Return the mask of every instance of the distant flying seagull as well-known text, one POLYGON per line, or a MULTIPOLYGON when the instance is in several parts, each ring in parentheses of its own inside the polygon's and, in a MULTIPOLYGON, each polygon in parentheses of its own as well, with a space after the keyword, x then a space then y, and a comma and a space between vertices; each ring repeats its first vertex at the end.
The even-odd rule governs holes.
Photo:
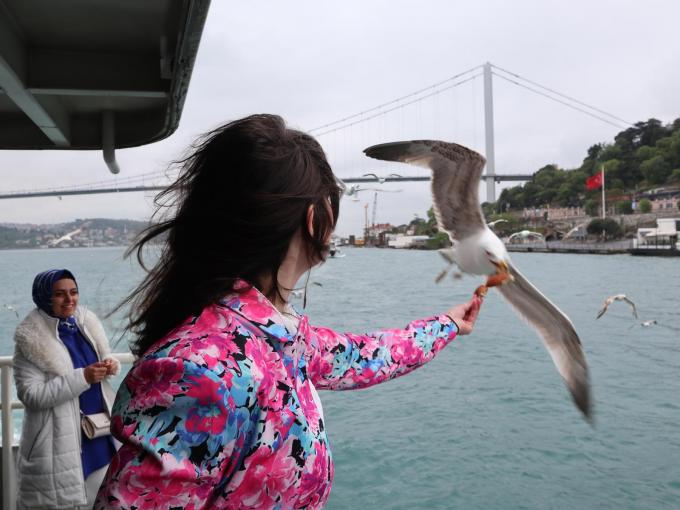
POLYGON ((458 267, 465 273, 488 276, 486 285, 480 286, 475 292, 484 296, 488 287, 496 286, 505 299, 515 308, 516 312, 536 329, 570 391, 576 405, 587 418, 591 418, 591 409, 588 368, 579 338, 569 318, 541 293, 513 266, 503 243, 486 224, 478 199, 478 188, 485 162, 481 155, 463 146, 437 141, 422 140, 381 144, 364 149, 367 156, 382 160, 404 162, 432 169, 431 187, 433 198, 433 209, 440 229, 447 231, 454 245, 453 256, 458 267))
POLYGON ((652 320, 648 320, 641 322, 637 322, 631 325, 628 329, 631 329, 638 325, 642 327, 648 328, 653 326, 670 330, 675 331, 680 331, 680 328, 661 323, 654 319, 652 320))
POLYGON ((486 224, 492 228, 493 228, 498 224, 504 222, 508 222, 508 220, 504 219, 497 219, 497 220, 490 222, 489 222, 486 224))
POLYGON ((510 235, 508 239, 511 241, 515 239, 521 239, 523 240, 532 238, 539 239, 539 240, 543 239, 543 235, 537 232, 526 230, 521 230, 523 231, 516 232, 510 235))
MULTIPOLYGON (((290 295, 295 298, 304 298, 306 293, 306 287, 305 287, 297 289, 293 289, 290 291, 290 295)), ((312 280, 311 284, 316 286, 323 287, 323 284, 319 282, 313 281, 312 280)))
POLYGON ((586 223, 581 223, 570 230, 564 235, 563 240, 569 239, 570 238, 577 233, 580 229, 586 225, 586 223))
POLYGON ((633 315, 637 320, 638 316, 635 304, 624 294, 618 294, 606 298, 606 299, 596 318, 597 320, 604 315, 610 305, 615 301, 623 301, 629 304, 632 308, 633 315))
POLYGON ((19 314, 17 310, 13 305, 9 305, 5 304, 4 307, 5 308, 9 311, 13 311, 15 314, 17 318, 19 318, 19 314))
POLYGON ((390 174, 386 177, 381 177, 377 175, 374 173, 366 173, 368 174, 363 174, 364 177, 372 177, 376 179, 380 184, 384 184, 388 178, 393 177, 402 177, 401 175, 393 173, 390 174))
POLYGON ((348 187, 345 187, 344 192, 345 195, 351 197, 357 197, 360 191, 368 191, 389 192, 393 193, 396 192, 400 192, 403 190, 390 190, 375 188, 368 188, 362 187, 357 184, 353 184, 348 187))

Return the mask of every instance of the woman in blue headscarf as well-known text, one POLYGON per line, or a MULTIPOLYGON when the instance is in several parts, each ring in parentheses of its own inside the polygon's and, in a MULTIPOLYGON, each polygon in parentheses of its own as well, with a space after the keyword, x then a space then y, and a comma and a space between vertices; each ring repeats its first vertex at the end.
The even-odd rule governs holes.
POLYGON ((19 325, 15 334, 14 373, 18 398, 26 406, 17 463, 18 479, 18 508, 91 508, 100 484, 115 450, 112 435, 105 435, 90 440, 82 431, 81 416, 110 412, 115 395, 107 380, 108 376, 118 374, 120 363, 111 356, 107 338, 101 323, 94 313, 79 305, 79 290, 74 275, 66 269, 53 269, 38 274, 33 281, 32 297, 36 306, 19 325))

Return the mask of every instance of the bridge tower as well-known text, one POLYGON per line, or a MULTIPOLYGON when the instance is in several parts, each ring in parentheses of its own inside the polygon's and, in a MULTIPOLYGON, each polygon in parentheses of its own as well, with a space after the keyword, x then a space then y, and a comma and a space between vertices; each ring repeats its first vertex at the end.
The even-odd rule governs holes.
POLYGON ((485 124, 486 174, 486 202, 496 202, 495 187, 495 160, 493 112, 493 92, 491 64, 488 62, 483 65, 484 87, 484 102, 485 124))

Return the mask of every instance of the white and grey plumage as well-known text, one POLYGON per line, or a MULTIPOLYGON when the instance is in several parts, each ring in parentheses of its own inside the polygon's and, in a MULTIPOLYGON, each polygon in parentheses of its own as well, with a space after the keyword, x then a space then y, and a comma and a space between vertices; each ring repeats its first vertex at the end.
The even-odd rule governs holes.
POLYGON ((480 154, 457 144, 426 140, 380 144, 364 149, 365 154, 376 159, 408 163, 428 168, 432 171, 431 185, 433 198, 433 208, 439 227, 448 233, 453 243, 455 262, 463 272, 488 276, 487 286, 498 285, 499 291, 514 308, 518 314, 537 330, 579 409, 590 420, 591 409, 588 368, 579 338, 569 318, 525 278, 513 265, 503 243, 486 224, 478 199, 479 182, 486 161, 480 154))
POLYGON ((514 233, 509 236, 508 240, 512 242, 514 240, 519 239, 524 240, 533 238, 541 240, 543 239, 543 235, 539 233, 528 230, 523 230, 514 233))
POLYGON ((15 314, 17 318, 19 318, 19 314, 17 309, 12 305, 5 304, 4 307, 9 311, 13 311, 15 314))
POLYGON ((569 239, 573 236, 580 231, 580 229, 586 226, 586 223, 582 223, 574 227, 567 232, 562 239, 565 240, 569 239))
POLYGON ((505 222, 509 222, 508 221, 507 219, 503 219, 501 218, 487 223, 488 226, 492 228, 494 228, 497 224, 505 222))
POLYGON ((359 192, 362 191, 390 192, 392 193, 397 192, 401 192, 401 189, 397 190, 387 190, 378 188, 362 187, 358 184, 353 184, 348 187, 346 185, 343 191, 345 195, 351 197, 357 197, 359 192))
POLYGON ((603 306, 598 313, 596 319, 598 319, 604 315, 610 305, 616 301, 622 301, 630 305, 632 309, 633 316, 637 319, 638 317, 637 310, 635 305, 633 301, 628 298, 625 294, 618 294, 606 298, 603 306))
POLYGON ((402 176, 398 174, 392 173, 385 177, 381 177, 377 175, 374 173, 366 173, 368 174, 363 174, 364 177, 372 177, 377 180, 380 184, 384 184, 387 180, 388 178, 395 177, 402 177, 402 176))

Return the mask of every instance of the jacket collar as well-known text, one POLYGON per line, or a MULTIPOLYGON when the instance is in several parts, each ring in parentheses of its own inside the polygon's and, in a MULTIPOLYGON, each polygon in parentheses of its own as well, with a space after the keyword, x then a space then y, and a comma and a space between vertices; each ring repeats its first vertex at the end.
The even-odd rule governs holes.
POLYGON ((289 303, 288 307, 290 320, 286 320, 280 311, 254 286, 243 280, 238 280, 234 287, 235 293, 220 300, 220 305, 227 307, 256 325, 264 332, 275 337, 283 344, 293 343, 297 337, 298 331, 303 330, 307 320, 306 316, 299 314, 289 303), (292 323, 298 323, 297 328, 292 327, 292 323))

